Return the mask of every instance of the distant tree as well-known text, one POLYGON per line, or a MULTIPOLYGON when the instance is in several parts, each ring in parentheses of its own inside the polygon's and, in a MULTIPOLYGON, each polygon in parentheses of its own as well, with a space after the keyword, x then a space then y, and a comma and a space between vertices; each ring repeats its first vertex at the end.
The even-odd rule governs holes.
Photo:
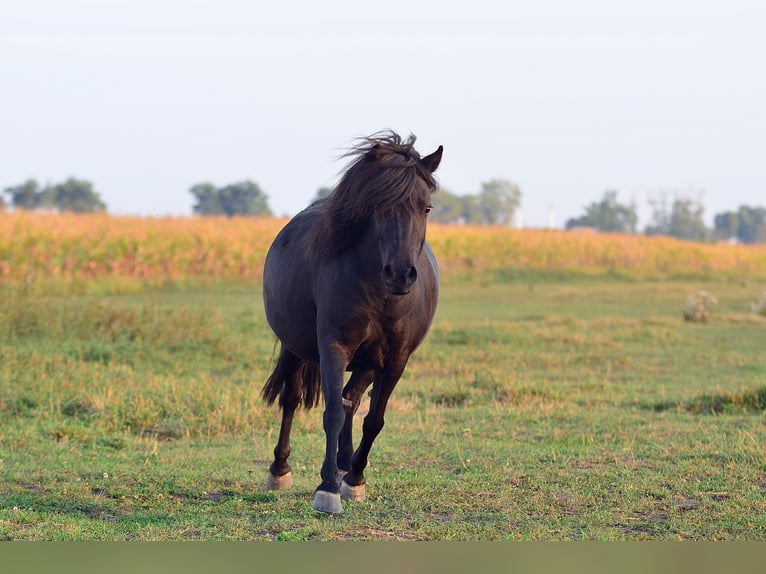
POLYGON ((252 216, 273 216, 268 204, 268 198, 262 191, 257 184, 249 180, 228 185, 218 190, 219 200, 224 211, 227 216, 231 217, 235 215, 252 216))
POLYGON ((645 234, 650 236, 655 235, 670 235, 670 208, 668 204, 668 197, 667 193, 663 192, 655 197, 650 197, 648 201, 652 210, 651 221, 645 228, 645 234))
POLYGON ((29 179, 21 185, 5 188, 4 193, 10 196, 10 201, 15 209, 30 210, 36 209, 40 206, 41 194, 37 181, 33 179, 29 179))
POLYGON ((37 209, 57 210, 58 208, 55 186, 48 185, 39 192, 37 209))
POLYGON ((716 214, 714 218, 714 236, 720 240, 728 240, 738 238, 738 215, 736 212, 728 211, 722 213, 716 214))
POLYGON ((193 207, 193 212, 200 215, 222 215, 224 212, 220 202, 217 188, 212 184, 207 182, 192 186, 189 191, 196 198, 196 203, 193 207))
POLYGON ((461 221, 465 223, 478 225, 487 224, 487 221, 483 218, 479 199, 479 195, 470 194, 468 195, 462 196, 462 214, 461 221))
POLYGON ((673 203, 670 226, 670 234, 675 237, 695 241, 704 241, 709 239, 709 231, 704 222, 704 207, 700 201, 687 198, 676 198, 673 203))
POLYGON ((766 208, 741 205, 736 212, 727 211, 716 215, 714 221, 715 236, 720 239, 730 239, 735 238, 743 243, 759 243, 766 242, 766 208))
POLYGON ((433 196, 433 208, 430 216, 433 221, 445 223, 463 223, 481 225, 510 225, 520 205, 521 191, 517 185, 507 180, 501 179, 495 179, 482 184, 482 191, 478 194, 457 195, 444 188, 440 188, 438 192, 433 196))
POLYGON ((249 180, 241 182, 230 184, 222 188, 216 188, 213 184, 207 183, 198 184, 190 188, 190 193, 195 197, 197 201, 193 208, 194 213, 201 215, 226 215, 230 217, 235 215, 252 216, 272 216, 268 203, 268 198, 261 190, 257 184, 249 180))
POLYGON ((6 203, 2 195, 0 195, 0 213, 3 212, 5 212, 7 209, 6 203))
POLYGON ((697 241, 704 241, 709 239, 710 233, 704 222, 704 207, 700 199, 694 199, 677 196, 673 200, 671 208, 667 209, 667 195, 662 195, 659 201, 651 202, 653 209, 653 221, 646 229, 646 235, 668 235, 682 239, 697 241))
POLYGON ((432 221, 443 223, 457 223, 465 221, 463 198, 451 192, 444 188, 440 188, 438 192, 432 196, 433 207, 429 216, 432 221))
POLYGON ((565 226, 568 230, 577 227, 590 227, 603 232, 636 233, 638 218, 636 204, 626 205, 620 204, 617 199, 618 192, 614 190, 607 190, 600 202, 593 202, 585 207, 585 213, 579 217, 570 219, 566 222, 565 226))
POLYGON ((510 225, 513 220, 514 214, 521 202, 521 191, 518 185, 504 179, 494 179, 482 184, 482 189, 478 197, 478 206, 482 222, 487 224, 510 225))
POLYGON ((65 182, 46 188, 41 194, 40 198, 42 204, 49 204, 61 211, 68 211, 78 213, 90 213, 106 211, 106 205, 101 199, 99 194, 94 190, 92 183, 85 180, 80 180, 70 177, 65 182))
POLYGON ((766 242, 766 209, 762 207, 757 207, 741 206, 738 210, 738 232, 737 237, 744 243, 761 243, 766 242))

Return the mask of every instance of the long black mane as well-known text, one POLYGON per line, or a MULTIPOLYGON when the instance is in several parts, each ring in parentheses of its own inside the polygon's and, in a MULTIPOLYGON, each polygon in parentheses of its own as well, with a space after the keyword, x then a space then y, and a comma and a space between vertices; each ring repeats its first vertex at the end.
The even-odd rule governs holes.
POLYGON ((386 212, 406 202, 415 203, 420 199, 428 202, 428 198, 418 197, 424 187, 416 185, 420 178, 425 182, 426 193, 430 196, 437 188, 436 181, 431 172, 420 163, 420 154, 413 148, 417 137, 410 135, 405 141, 396 133, 388 131, 363 138, 344 156, 354 158, 333 192, 312 206, 320 213, 321 221, 315 228, 313 246, 320 255, 332 255, 345 250, 352 243, 374 214, 386 212))

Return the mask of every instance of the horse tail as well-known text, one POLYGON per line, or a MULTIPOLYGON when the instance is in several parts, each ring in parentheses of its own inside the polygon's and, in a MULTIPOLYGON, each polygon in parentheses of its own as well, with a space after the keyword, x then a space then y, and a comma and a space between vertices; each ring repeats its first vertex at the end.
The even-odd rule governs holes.
POLYGON ((318 365, 310 362, 304 362, 300 371, 300 375, 302 382, 302 389, 301 404, 306 409, 310 409, 318 405, 322 396, 321 389, 320 369, 318 365))
MULTIPOLYGON (((296 381, 300 383, 300 405, 307 409, 315 407, 319 404, 321 396, 320 370, 318 365, 310 362, 301 360, 296 357, 291 357, 294 361, 299 359, 300 363, 294 375, 296 381)), ((284 407, 285 394, 291 391, 286 384, 288 375, 285 370, 284 356, 281 352, 273 371, 262 388, 261 395, 267 405, 271 405, 279 398, 279 407, 284 407)))

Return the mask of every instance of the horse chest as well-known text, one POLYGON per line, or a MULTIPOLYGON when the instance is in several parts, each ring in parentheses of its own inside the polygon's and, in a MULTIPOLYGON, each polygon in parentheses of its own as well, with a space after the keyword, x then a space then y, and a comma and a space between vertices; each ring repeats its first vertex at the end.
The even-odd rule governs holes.
POLYGON ((361 370, 370 371, 382 371, 385 365, 385 354, 378 344, 373 346, 364 345, 357 349, 350 362, 347 368, 348 371, 361 370))
POLYGON ((364 334, 360 341, 355 345, 350 365, 350 371, 356 368, 379 371, 383 370, 390 361, 398 362, 402 354, 408 354, 409 348, 409 333, 401 329, 399 323, 382 323, 372 322, 367 324, 364 334))

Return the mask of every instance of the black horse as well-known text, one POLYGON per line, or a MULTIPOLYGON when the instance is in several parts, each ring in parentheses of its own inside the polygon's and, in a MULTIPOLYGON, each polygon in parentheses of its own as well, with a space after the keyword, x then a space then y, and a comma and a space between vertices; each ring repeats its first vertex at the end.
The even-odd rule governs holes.
POLYGON ((367 137, 348 154, 355 158, 333 193, 297 214, 276 237, 265 260, 263 288, 266 318, 282 344, 277 362, 261 393, 268 405, 278 398, 283 418, 266 489, 283 489, 292 486, 289 437, 295 408, 316 406, 323 395, 325 406, 323 421, 327 445, 321 472, 322 482, 316 490, 313 507, 321 512, 342 513, 341 499, 360 500, 365 499, 364 471, 373 442, 383 427, 386 404, 411 355, 426 336, 437 306, 439 277, 436 259, 425 239, 427 218, 436 184, 433 175, 441 160, 442 147, 422 159, 414 148, 415 136, 404 140, 391 131, 367 137), (371 383, 370 403, 358 449, 353 452, 352 423, 362 395, 371 383), (346 370, 352 373, 347 384, 343 385, 346 370))

